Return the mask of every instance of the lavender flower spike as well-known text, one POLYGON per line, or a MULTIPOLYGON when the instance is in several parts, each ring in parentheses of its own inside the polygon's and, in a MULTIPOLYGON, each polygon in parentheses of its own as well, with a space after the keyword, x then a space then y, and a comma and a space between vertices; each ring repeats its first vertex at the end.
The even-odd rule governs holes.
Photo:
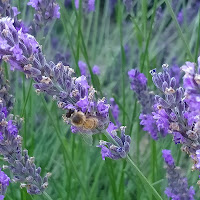
POLYGON ((10 10, 10 0, 0 0, 0 16, 2 17, 3 16, 7 16, 7 15, 10 10))
MULTIPOLYGON (((84 11, 87 12, 94 12, 95 10, 95 0, 82 0, 82 6, 84 11)), ((75 8, 78 9, 79 9, 79 0, 75 0, 74 4, 75 2, 75 8)))
POLYGON ((12 172, 14 176, 13 181, 16 182, 20 182, 23 186, 27 188, 27 192, 30 194, 40 194, 44 191, 48 184, 48 178, 49 174, 48 174, 43 178, 40 176, 41 168, 36 168, 35 164, 34 163, 34 158, 28 156, 28 151, 26 150, 22 151, 22 147, 21 143, 22 141, 22 137, 18 134, 21 123, 20 119, 12 119, 12 116, 10 116, 10 119, 6 119, 3 110, 3 105, 4 104, 0 103, 0 153, 4 158, 4 160, 9 164, 6 166, 4 166, 4 168, 8 168, 12 172))
POLYGON ((158 129, 156 125, 156 120, 154 119, 152 114, 153 110, 153 106, 155 101, 154 98, 154 94, 148 89, 147 84, 147 79, 143 73, 140 73, 137 69, 133 69, 128 72, 128 73, 131 83, 131 88, 136 94, 136 96, 138 100, 142 107, 142 110, 140 115, 139 118, 141 120, 140 124, 143 125, 143 130, 148 132, 151 135, 152 139, 156 140, 159 138, 159 134, 160 132, 161 136, 165 136, 167 134, 161 129, 158 130, 158 129))
POLYGON ((131 84, 131 88, 136 94, 140 104, 141 104, 142 108, 142 113, 147 114, 145 113, 150 113, 152 112, 152 108, 154 101, 154 95, 148 90, 147 85, 147 79, 143 73, 140 73, 137 69, 133 69, 128 72, 128 73, 131 84))
POLYGON ((10 181, 10 179, 3 171, 2 172, 0 168, 0 200, 3 200, 8 186, 10 181))
MULTIPOLYGON (((1 96, 0 101, 0 153, 4 158, 4 159, 8 164, 3 166, 3 168, 8 168, 12 172, 14 176, 13 181, 16 182, 20 182, 22 186, 27 188, 28 193, 33 194, 40 194, 44 191, 48 184, 48 179, 49 173, 43 178, 40 176, 41 168, 36 168, 34 162, 34 158, 28 156, 28 151, 26 150, 22 151, 22 147, 21 142, 22 142, 22 138, 18 133, 21 126, 22 119, 15 117, 15 119, 13 115, 8 115, 9 111, 5 106, 8 105, 6 101, 10 99, 6 89, 4 85, 5 80, 1 69, 0 72, 0 89, 5 88, 1 96)), ((4 195, 6 188, 8 184, 9 178, 1 172, 0 173, 1 192, 0 194, 4 195)), ((0 196, 2 200, 2 198, 4 197, 0 196)))
POLYGON ((28 78, 33 78, 36 83, 34 85, 37 93, 44 92, 53 97, 54 100, 57 100, 58 107, 67 111, 63 117, 64 121, 72 125, 73 132, 89 133, 92 134, 101 132, 107 128, 109 121, 109 105, 105 103, 105 98, 101 99, 96 102, 94 98, 95 91, 93 87, 88 85, 85 75, 77 78, 72 76, 74 71, 69 66, 65 66, 61 63, 55 64, 52 62, 47 62, 43 54, 40 46, 33 36, 22 32, 21 30, 17 31, 13 25, 13 20, 6 18, 2 18, 0 21, 0 58, 2 58, 11 65, 11 70, 18 70, 24 72, 28 78), (92 129, 85 126, 77 126, 71 121, 71 116, 78 112, 81 112, 81 116, 85 115, 85 118, 95 118, 95 124, 92 129))
POLYGON ((6 81, 3 74, 3 70, 4 69, 0 68, 0 98, 2 102, 5 116, 7 117, 7 115, 9 112, 9 111, 13 109, 14 97, 10 94, 9 93, 9 88, 10 90, 8 83, 7 79, 6 81))
POLYGON ((58 4, 57 5, 56 0, 48 0, 50 1, 42 0, 30 0, 28 3, 28 5, 32 6, 35 10, 34 18, 34 22, 37 28, 41 27, 42 25, 46 25, 46 24, 54 19, 60 18, 60 14, 59 10, 60 8, 58 4))
POLYGON ((119 137, 117 136, 117 132, 116 128, 113 123, 110 122, 107 132, 108 132, 115 142, 116 143, 112 143, 105 141, 103 141, 101 140, 99 145, 96 147, 100 147, 101 149, 102 158, 104 161, 106 156, 107 157, 116 160, 121 158, 125 158, 129 152, 130 148, 131 139, 129 135, 125 135, 125 128, 127 127, 121 126, 120 128, 121 132, 121 136, 119 137))
POLYGON ((171 198, 175 200, 194 200, 195 190, 194 192, 193 186, 189 187, 188 188, 187 178, 186 178, 181 175, 181 171, 180 168, 175 166, 174 160, 171 154, 171 151, 169 150, 162 150, 163 157, 165 161, 166 165, 167 175, 168 182, 168 186, 165 191, 165 194, 169 197, 167 198, 171 198))

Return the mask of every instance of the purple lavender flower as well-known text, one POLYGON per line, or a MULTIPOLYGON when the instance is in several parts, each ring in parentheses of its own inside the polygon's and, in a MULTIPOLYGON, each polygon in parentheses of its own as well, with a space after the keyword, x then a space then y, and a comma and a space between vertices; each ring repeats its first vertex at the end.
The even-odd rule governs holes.
POLYGON ((81 61, 79 61, 78 64, 81 74, 82 75, 87 76, 87 64, 85 62, 81 61))
POLYGON ((200 56, 198 59, 198 64, 197 69, 198 67, 198 71, 196 74, 195 69, 195 63, 190 62, 186 62, 181 68, 185 73, 184 77, 183 78, 183 85, 185 89, 186 101, 190 106, 190 109, 195 110, 199 108, 200 104, 200 92, 198 92, 200 87, 200 56))
POLYGON ((107 131, 108 132, 115 142, 116 143, 112 143, 105 141, 103 141, 101 140, 99 145, 96 147, 100 147, 101 149, 102 158, 104 161, 106 156, 107 157, 116 160, 121 158, 125 158, 129 152, 130 148, 130 144, 131 140, 130 136, 126 135, 125 134, 125 128, 127 127, 120 127, 121 132, 121 136, 119 137, 118 138, 117 134, 116 125, 115 127, 113 123, 110 123, 108 128, 107 131))
POLYGON ((180 67, 176 64, 173 64, 169 69, 169 73, 171 77, 175 77, 176 81, 176 83, 179 83, 181 78, 181 71, 180 67))
POLYGON ((100 75, 100 68, 96 65, 94 65, 92 69, 93 74, 100 75))
POLYGON ((10 179, 3 171, 2 172, 0 167, 0 169, 0 199, 2 199, 3 200, 8 186, 10 181, 10 179))
MULTIPOLYGON (((40 176, 41 168, 36 168, 34 162, 34 158, 28 157, 28 151, 26 150, 23 151, 25 153, 22 153, 22 147, 21 142, 22 142, 22 138, 18 133, 21 126, 22 119, 17 118, 12 115, 8 115, 7 107, 4 107, 6 104, 7 95, 2 95, 0 101, 0 153, 4 158, 4 159, 8 164, 6 167, 4 164, 4 168, 8 168, 12 172, 14 176, 13 181, 16 182, 21 182, 22 186, 27 188, 28 193, 33 194, 40 194, 44 191, 48 184, 48 179, 49 173, 43 178, 40 176)), ((10 180, 0 169, 0 181, 1 185, 0 194, 0 198, 4 199, 3 198, 10 180)), ((0 84, 0 88, 2 88, 1 82, 2 83, 6 82, 1 69, 0 74, 1 80, 0 84)))
POLYGON ((131 12, 133 8, 133 0, 123 0, 123 2, 126 8, 127 12, 131 12))
POLYGON ((131 88, 136 94, 139 101, 142 106, 142 113, 150 113, 152 110, 152 108, 154 100, 154 95, 150 92, 149 91, 147 87, 147 79, 143 73, 140 73, 137 69, 133 69, 128 72, 128 73, 131 83, 131 88))
POLYGON ((110 108, 114 119, 117 126, 118 127, 122 126, 121 125, 121 123, 119 121, 119 114, 120 112, 119 107, 115 102, 114 98, 110 98, 110 102, 111 106, 110 108))
POLYGON ((10 94, 9 93, 9 88, 10 90, 8 83, 7 79, 6 81, 3 74, 3 70, 4 69, 0 68, 0 101, 1 101, 3 105, 2 111, 4 114, 6 118, 11 109, 12 111, 14 101, 15 101, 13 96, 10 94))
POLYGON ((180 88, 177 88, 176 79, 173 77, 171 78, 168 72, 168 67, 167 65, 163 65, 163 72, 161 73, 156 73, 155 70, 151 71, 153 78, 152 78, 155 85, 164 93, 165 97, 165 99, 157 95, 155 97, 156 103, 155 107, 157 107, 156 111, 153 113, 158 129, 162 128, 163 129, 167 132, 179 132, 188 138, 187 133, 186 135, 185 131, 187 128, 187 122, 183 115, 185 113, 186 109, 184 101, 182 100, 183 94, 183 88, 179 87, 180 88))
POLYGON ((143 130, 148 132, 151 135, 152 139, 157 140, 158 138, 158 132, 159 134, 155 121, 155 119, 154 119, 152 114, 145 114, 141 113, 139 117, 140 121, 141 120, 140 124, 143 125, 143 130))
POLYGON ((9 17, 13 19, 14 21, 14 26, 19 29, 22 27, 22 22, 17 19, 17 15, 20 14, 20 13, 17 8, 18 7, 11 7, 11 1, 9 0, 0 0, 0 16, 3 17, 9 17))
MULTIPOLYGON (((35 82, 34 86, 37 93, 44 92, 53 97, 58 103, 58 107, 64 110, 67 110, 67 113, 73 110, 75 114, 78 110, 84 110, 84 114, 88 117, 92 117, 97 118, 98 122, 97 126, 92 131, 92 133, 97 133, 105 130, 108 124, 109 120, 109 105, 105 103, 105 99, 99 100, 97 103, 94 99, 95 92, 94 88, 89 86, 85 76, 82 76, 77 78, 72 76, 73 70, 68 66, 64 66, 61 62, 56 65, 52 62, 47 62, 43 54, 42 53, 41 48, 33 36, 16 30, 11 19, 7 18, 2 18, 0 21, 0 41, 3 41, 0 45, 0 58, 2 58, 11 65, 11 70, 18 70, 24 72, 28 78, 33 78, 35 82), (87 102, 82 100, 87 99, 87 102)), ((66 116, 63 116, 65 122, 72 124, 71 115, 67 114, 66 116)), ((77 129, 79 132, 86 133, 89 131, 82 127, 78 127, 77 129)))
POLYGON ((174 166, 175 165, 174 160, 171 154, 171 151, 169 150, 163 149, 165 150, 162 150, 163 157, 167 165, 172 166, 174 166))
POLYGON ((153 116, 155 108, 155 105, 153 108, 154 102, 154 95, 152 92, 151 93, 147 87, 147 79, 144 74, 140 73, 137 69, 133 69, 128 72, 129 77, 131 81, 131 88, 136 94, 136 96, 140 103, 142 107, 142 111, 139 118, 140 118, 141 121, 140 124, 143 125, 143 130, 148 132, 154 140, 157 140, 159 138, 159 134, 160 132, 161 136, 165 136, 166 134, 162 127, 157 127, 156 122, 156 116, 153 116), (152 113, 153 111, 153 115, 152 113))
MULTIPOLYGON (((82 0, 82 7, 85 12, 94 12, 95 10, 95 0, 82 0)), ((74 2, 75 4, 75 8, 78 9, 79 9, 79 0, 75 0, 74 2)))
MULTIPOLYGON (((160 89, 163 94, 163 97, 156 95, 155 99, 157 103, 158 110, 154 114, 158 128, 165 126, 169 133, 173 135, 175 143, 183 143, 182 150, 188 153, 194 161, 193 169, 199 169, 198 166, 199 161, 198 155, 198 151, 200 148, 200 140, 199 136, 200 124, 199 118, 200 119, 198 103, 199 94, 198 79, 199 74, 195 72, 195 63, 187 62, 182 68, 185 72, 184 80, 185 94, 184 93, 184 89, 178 86, 174 77, 170 77, 168 70, 168 65, 163 65, 163 72, 158 73, 157 74, 155 70, 151 71, 153 77, 153 81, 156 86, 160 89), (163 110, 161 115, 159 115, 160 110, 163 110)), ((200 58, 197 60, 200 61, 200 58)))
POLYGON ((189 187, 188 188, 187 178, 186 178, 181 175, 181 171, 180 168, 175 166, 174 160, 171 154, 171 151, 169 150, 164 150, 162 151, 164 160, 165 160, 166 166, 168 183, 168 187, 166 188, 165 193, 168 197, 169 198, 171 198, 175 200, 180 200, 185 199, 190 200, 194 200, 195 190, 194 192, 193 186, 189 187))
POLYGON ((0 15, 4 17, 7 16, 7 15, 10 10, 10 0, 0 0, 0 15))
POLYGON ((56 0, 48 0, 50 1, 42 0, 30 0, 27 5, 28 5, 32 6, 35 10, 34 18, 34 22, 36 26, 36 28, 40 28, 41 26, 46 25, 46 24, 54 19, 60 18, 60 14, 59 10, 60 8, 58 4, 57 5, 56 0))
POLYGON ((95 0, 88 0, 88 11, 91 12, 95 11, 95 0))

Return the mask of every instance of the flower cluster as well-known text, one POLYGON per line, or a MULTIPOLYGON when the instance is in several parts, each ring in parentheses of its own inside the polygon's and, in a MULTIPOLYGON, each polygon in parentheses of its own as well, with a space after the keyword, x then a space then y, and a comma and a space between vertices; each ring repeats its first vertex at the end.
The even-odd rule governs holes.
MULTIPOLYGON (((95 0, 82 0, 82 8, 85 9, 83 10, 87 12, 91 12, 95 11, 95 0)), ((79 1, 81 0, 75 0, 75 3, 74 1, 76 9, 79 9, 79 1)))
MULTIPOLYGON (((22 150, 22 137, 18 133, 21 126, 22 119, 15 117, 9 113, 13 106, 12 95, 9 95, 8 90, 8 84, 4 78, 2 68, 0 71, 0 131, 0 155, 2 155, 7 163, 8 164, 3 166, 4 169, 7 168, 13 173, 14 177, 12 180, 15 182, 20 182, 22 187, 26 187, 29 194, 40 194, 44 191, 48 184, 48 179, 49 173, 43 178, 40 176, 41 168, 36 168, 33 157, 29 157, 27 150, 22 150)), ((6 188, 8 185, 10 180, 4 173, 0 171, 0 181, 1 185, 0 194, 1 200, 6 192, 6 188)))
POLYGON ((0 169, 0 200, 3 200, 5 196, 6 191, 10 181, 10 179, 3 171, 2 172, 0 167, 0 169))
POLYGON ((136 94, 138 100, 142 107, 142 113, 150 113, 152 110, 152 106, 154 101, 154 97, 152 93, 150 92, 149 91, 147 87, 147 79, 143 73, 140 73, 137 69, 133 69, 128 72, 129 78, 131 82, 131 88, 136 94))
MULTIPOLYGON (((93 117, 97 118, 98 122, 92 131, 92 133, 100 132, 106 128, 108 124, 109 120, 109 105, 105 103, 105 99, 98 100, 97 103, 94 99, 95 92, 94 88, 89 86, 85 76, 82 76, 77 78, 72 76, 73 70, 69 66, 65 66, 61 63, 55 64, 52 62, 47 62, 43 54, 40 46, 33 36, 22 32, 21 30, 17 31, 13 25, 13 21, 9 18, 2 18, 0 21, 0 58, 9 63, 12 70, 18 70, 24 72, 28 78, 33 78, 35 82, 34 86, 37 93, 44 92, 53 97, 58 103, 58 107, 68 111, 67 116, 64 116, 64 119, 67 123, 72 124, 70 118, 69 112, 73 111, 75 113, 79 111, 83 112, 87 116, 93 117)), ((83 133, 88 132, 88 129, 81 126, 77 127, 72 125, 73 132, 81 132, 83 133)))
POLYGON ((11 7, 10 2, 10 0, 0 0, 0 17, 9 17, 13 19, 14 20, 14 24, 15 28, 19 30, 20 29, 22 29, 24 33, 25 31, 26 33, 27 29, 22 21, 17 19, 18 14, 20 14, 20 13, 17 8, 18 7, 11 7))
MULTIPOLYGON (((87 77, 90 77, 88 70, 87 64, 84 62, 80 60, 78 63, 78 64, 80 71, 81 75, 83 75, 87 77)), ((100 70, 99 66, 95 65, 94 65, 92 69, 93 74, 100 75, 100 70)))
POLYGON ((58 4, 57 5, 56 0, 48 0, 50 1, 42 0, 30 0, 28 3, 28 5, 32 6, 35 10, 34 18, 34 22, 36 26, 36 29, 41 27, 54 19, 60 18, 60 14, 59 10, 60 8, 58 4))
POLYGON ((165 161, 166 165, 167 175, 168 182, 168 186, 165 191, 165 194, 169 197, 167 198, 171 198, 175 200, 180 200, 185 199, 190 200, 194 200, 195 190, 194 192, 193 186, 189 187, 188 188, 187 178, 186 178, 181 175, 181 171, 180 168, 175 166, 175 163, 170 150, 166 150, 166 149, 162 151, 163 157, 165 161))
POLYGON ((9 92, 9 88, 10 90, 8 82, 5 78, 3 74, 3 70, 4 69, 0 68, 0 99, 3 105, 3 108, 5 116, 7 117, 9 111, 13 109, 14 98, 9 92))
POLYGON ((22 137, 18 134, 21 124, 21 120, 16 118, 17 119, 13 119, 12 115, 9 116, 9 119, 6 118, 4 112, 4 108, 2 103, 0 103, 0 154, 3 155, 4 159, 8 164, 9 165, 4 165, 3 168, 7 168, 12 172, 14 176, 13 181, 16 182, 20 182, 22 187, 26 187, 29 194, 41 194, 45 189, 48 185, 48 178, 49 174, 48 174, 43 178, 40 176, 41 168, 36 168, 35 164, 34 163, 34 158, 28 156, 28 152, 29 151, 25 150, 22 151, 22 147, 21 143, 22 141, 22 137))
MULTIPOLYGON (((156 102, 157 110, 154 114, 154 117, 156 120, 157 127, 164 127, 169 130, 167 131, 173 134, 175 144, 176 143, 183 143, 182 150, 186 152, 190 155, 194 162, 193 169, 200 169, 199 166, 200 161, 199 157, 200 143, 199 131, 200 125, 199 121, 200 117, 199 112, 199 86, 200 82, 198 81, 199 77, 199 72, 195 73, 195 63, 187 62, 182 66, 182 70, 185 72, 185 76, 183 77, 185 92, 182 87, 178 87, 175 78, 170 76, 168 72, 168 65, 163 65, 163 72, 158 73, 157 74, 155 70, 151 71, 153 77, 153 81, 156 86, 161 90, 164 95, 163 97, 156 95, 156 102)), ((200 58, 198 58, 198 64, 200 62, 200 58)), ((198 65, 198 72, 199 70, 199 64, 198 65)))
POLYGON ((115 98, 110 98, 110 102, 111 106, 110 109, 112 113, 114 119, 117 126, 118 127, 122 126, 121 125, 121 123, 119 121, 119 114, 120 112, 119 107, 116 103, 114 99, 115 98))
POLYGON ((160 128, 159 130, 157 127, 156 122, 152 114, 153 110, 154 100, 154 94, 148 89, 147 84, 147 79, 143 73, 140 73, 137 69, 133 69, 128 72, 129 78, 131 82, 131 88, 136 94, 136 96, 138 100, 142 107, 142 109, 141 113, 139 117, 141 121, 140 124, 143 125, 143 130, 148 132, 154 140, 157 140, 159 136, 159 131, 161 134, 161 136, 165 136, 166 135, 162 129, 160 128))
POLYGON ((10 16, 10 12, 11 8, 10 4, 10 0, 0 0, 0 16, 2 17, 6 16, 10 16))
POLYGON ((131 139, 129 135, 125 135, 125 128, 127 127, 122 126, 120 127, 121 133, 120 137, 117 136, 117 128, 111 121, 107 129, 108 134, 110 135, 113 141, 113 143, 101 140, 99 145, 96 147, 100 147, 101 149, 102 158, 104 161, 106 156, 107 157, 116 160, 121 158, 125 158, 129 152, 130 148, 131 139))

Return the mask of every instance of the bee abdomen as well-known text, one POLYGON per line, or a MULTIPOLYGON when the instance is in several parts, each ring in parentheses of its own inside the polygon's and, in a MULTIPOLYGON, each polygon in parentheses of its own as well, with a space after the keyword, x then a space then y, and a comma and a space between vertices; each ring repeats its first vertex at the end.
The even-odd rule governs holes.
POLYGON ((87 118, 83 126, 84 126, 85 129, 95 129, 98 125, 98 119, 94 118, 90 117, 92 118, 87 118))

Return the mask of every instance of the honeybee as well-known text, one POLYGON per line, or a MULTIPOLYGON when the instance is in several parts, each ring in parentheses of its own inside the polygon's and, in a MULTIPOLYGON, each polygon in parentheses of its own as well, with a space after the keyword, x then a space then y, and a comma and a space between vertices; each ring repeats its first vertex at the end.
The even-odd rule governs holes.
POLYGON ((90 117, 92 116, 87 117, 83 112, 79 111, 77 112, 72 113, 71 117, 70 118, 72 125, 74 125, 74 126, 88 130, 92 130, 96 128, 98 125, 98 119, 95 117, 90 117))
POLYGON ((98 118, 93 116, 88 116, 82 112, 80 111, 75 111, 70 109, 66 114, 64 117, 66 119, 63 119, 69 121, 72 125, 76 127, 86 143, 87 143, 90 145, 92 145, 93 142, 92 135, 98 132, 98 128, 99 122, 98 118))

